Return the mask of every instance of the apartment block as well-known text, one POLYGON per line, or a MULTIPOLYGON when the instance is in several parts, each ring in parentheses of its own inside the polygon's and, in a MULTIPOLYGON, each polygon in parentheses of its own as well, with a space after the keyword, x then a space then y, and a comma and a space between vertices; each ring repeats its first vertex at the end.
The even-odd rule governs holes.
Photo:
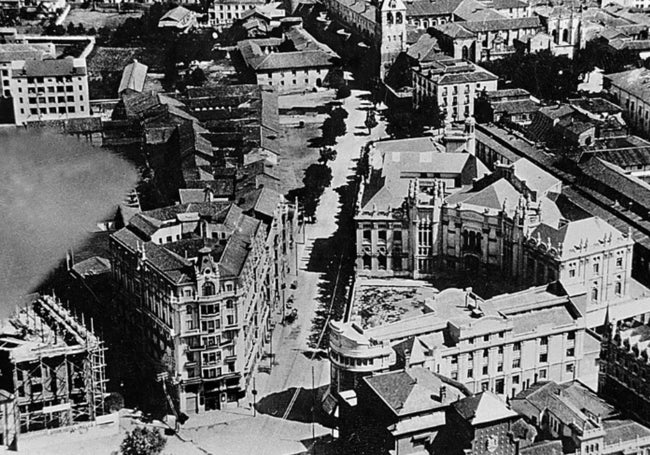
POLYGON ((474 116, 474 106, 475 98, 483 91, 493 91, 497 90, 498 77, 484 69, 466 60, 454 59, 445 56, 439 59, 412 69, 413 93, 414 107, 419 107, 428 99, 433 99, 444 114, 446 118, 452 121, 462 121, 474 116))
POLYGON ((598 350, 591 352, 589 345, 594 344, 585 330, 586 295, 569 295, 559 282, 511 294, 505 294, 484 300, 468 289, 449 288, 439 292, 420 281, 371 279, 358 281, 355 287, 351 309, 346 322, 331 321, 330 349, 331 371, 331 391, 334 396, 346 390, 355 390, 363 377, 378 372, 421 366, 462 384, 472 393, 490 391, 505 398, 513 396, 536 382, 551 380, 562 382, 592 375, 598 350))
POLYGON ((54 42, 47 42, 46 38, 35 40, 25 36, 21 42, 0 44, 0 83, 2 87, 1 95, 4 99, 5 111, 2 116, 19 126, 33 122, 89 117, 90 113, 87 70, 85 57, 90 51, 95 42, 91 39, 82 42, 86 47, 77 57, 64 55, 71 47, 70 42, 63 45, 56 41, 57 37, 52 38, 54 42))
POLYGON ((204 202, 181 204, 135 215, 126 227, 111 236, 113 274, 119 291, 120 312, 126 323, 125 330, 142 343, 146 357, 156 365, 162 362, 171 370, 171 383, 177 390, 179 411, 190 413, 223 408, 236 403, 243 396, 262 350, 262 346, 273 327, 284 315, 284 285, 288 271, 287 257, 291 257, 295 212, 281 199, 273 206, 269 222, 245 214, 241 208, 231 202, 204 202))

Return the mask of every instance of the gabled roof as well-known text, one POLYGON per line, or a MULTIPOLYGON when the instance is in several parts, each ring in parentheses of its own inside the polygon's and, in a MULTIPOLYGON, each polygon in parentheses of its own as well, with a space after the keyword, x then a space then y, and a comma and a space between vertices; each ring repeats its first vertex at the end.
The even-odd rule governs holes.
POLYGON ((557 186, 561 181, 557 178, 525 158, 521 158, 513 164, 513 169, 516 177, 521 181, 525 181, 527 186, 532 190, 537 191, 540 196, 546 194, 551 189, 557 186))
POLYGON ((580 428, 596 428, 598 424, 592 416, 596 416, 605 419, 617 414, 616 409, 610 405, 578 381, 572 381, 561 385, 551 381, 537 384, 529 390, 522 392, 513 398, 512 405, 514 409, 520 409, 526 414, 533 412, 539 415, 545 411, 551 412, 563 425, 574 425, 580 428))
POLYGON ((167 20, 176 22, 180 22, 185 19, 189 15, 194 14, 193 12, 182 6, 177 6, 166 13, 162 16, 160 20, 163 21, 167 20))
POLYGON ((475 38, 476 34, 468 30, 461 25, 463 23, 452 22, 448 22, 448 23, 437 25, 434 29, 445 35, 455 39, 457 38, 462 39, 468 39, 475 38))
POLYGON ((410 46, 407 51, 408 56, 419 61, 427 61, 434 56, 441 52, 437 39, 427 33, 420 36, 417 42, 410 46))
POLYGON ((377 395, 397 416, 404 416, 444 407, 465 396, 465 392, 440 376, 423 367, 416 367, 408 369, 373 375, 363 379, 373 393, 377 395), (446 397, 443 401, 441 396, 441 390, 445 390, 446 397))
POLYGON ((502 210, 505 206, 507 213, 511 214, 517 206, 521 195, 504 177, 476 192, 472 191, 457 193, 450 196, 445 200, 450 204, 454 204, 459 203, 498 210, 502 210))
POLYGON ((513 30, 525 28, 540 28, 541 24, 538 17, 529 17, 509 19, 464 22, 461 26, 472 32, 481 32, 505 30, 513 30))
POLYGON ((462 399, 452 405, 461 417, 473 426, 509 419, 519 418, 518 414, 507 406, 507 404, 491 392, 485 391, 476 395, 462 399))
POLYGON ((128 89, 137 92, 142 92, 144 86, 148 68, 147 66, 135 60, 124 68, 118 90, 119 95, 128 89))
POLYGON ((530 233, 530 237, 539 239, 543 242, 550 240, 552 246, 561 251, 560 256, 564 258, 572 257, 585 247, 585 243, 590 247, 596 246, 602 244, 604 240, 610 238, 614 241, 624 241, 624 237, 622 233, 602 219, 595 217, 588 218, 569 222, 558 228, 555 228, 543 223, 539 225, 530 233))

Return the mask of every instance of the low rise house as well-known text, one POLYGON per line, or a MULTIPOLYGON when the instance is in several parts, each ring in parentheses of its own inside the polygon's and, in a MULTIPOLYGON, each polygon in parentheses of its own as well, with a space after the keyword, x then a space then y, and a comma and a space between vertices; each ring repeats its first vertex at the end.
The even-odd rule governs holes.
POLYGON ((262 7, 267 3, 263 0, 217 0, 210 5, 208 16, 209 25, 222 29, 231 26, 234 22, 243 18, 253 10, 258 7, 262 7))
POLYGON ((158 26, 161 28, 175 28, 185 32, 189 31, 192 28, 197 26, 197 14, 194 12, 182 6, 177 6, 164 14, 159 21, 158 26))
POLYGON ((546 435, 550 439, 556 439, 562 441, 565 453, 588 454, 593 453, 606 455, 624 453, 643 453, 650 445, 650 429, 633 420, 622 418, 616 409, 577 380, 561 384, 550 382, 539 382, 510 400, 513 409, 525 416, 527 420, 540 429, 540 433, 546 435))
POLYGON ((614 100, 624 111, 626 115, 626 119, 632 127, 645 134, 650 133, 650 90, 647 88, 650 83, 650 70, 643 68, 638 68, 631 70, 612 74, 608 74, 604 76, 606 88, 614 100))
POLYGON ((245 79, 252 83, 272 86, 282 93, 294 91, 303 91, 322 86, 331 69, 335 68, 338 55, 327 46, 319 42, 299 25, 289 26, 285 34, 286 39, 295 50, 282 51, 278 48, 282 40, 270 47, 267 39, 252 39, 240 41, 237 46, 242 61, 240 71, 245 79))
POLYGON ((526 90, 516 88, 514 89, 506 89, 491 91, 484 91, 479 94, 475 102, 475 110, 476 118, 479 123, 504 122, 521 126, 522 127, 530 124, 534 113, 540 108, 540 104, 539 100, 535 98, 526 90))

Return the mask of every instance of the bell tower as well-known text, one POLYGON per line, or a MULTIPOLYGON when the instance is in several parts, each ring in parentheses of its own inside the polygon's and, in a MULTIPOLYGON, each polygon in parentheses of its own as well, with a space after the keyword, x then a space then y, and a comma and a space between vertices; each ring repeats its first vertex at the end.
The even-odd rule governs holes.
POLYGON ((380 60, 379 77, 383 80, 390 67, 398 55, 406 49, 406 6, 402 0, 383 0, 379 13, 378 22, 380 26, 380 60))

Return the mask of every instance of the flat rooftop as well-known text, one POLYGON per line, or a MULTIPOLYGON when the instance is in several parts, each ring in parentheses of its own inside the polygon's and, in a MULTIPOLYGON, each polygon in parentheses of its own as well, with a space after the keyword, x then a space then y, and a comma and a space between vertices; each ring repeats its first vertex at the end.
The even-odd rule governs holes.
POLYGON ((364 329, 375 327, 422 315, 431 311, 427 309, 426 302, 431 301, 439 291, 425 282, 413 280, 387 279, 359 279, 355 285, 355 289, 350 308, 350 319, 358 324, 364 329))
MULTIPOLYGON (((514 335, 521 335, 573 325, 582 316, 567 296, 553 293, 550 286, 540 286, 509 294, 505 294, 485 300, 473 293, 471 289, 450 288, 440 291, 426 282, 414 280, 386 279, 359 279, 356 284, 351 303, 348 322, 356 323, 364 330, 367 336, 377 340, 396 340, 411 336, 431 334, 445 330, 449 324, 455 325, 470 336, 475 330, 512 330, 514 335), (485 320, 494 321, 486 326, 485 320)), ((446 339, 443 344, 450 346, 455 342, 446 339)))

